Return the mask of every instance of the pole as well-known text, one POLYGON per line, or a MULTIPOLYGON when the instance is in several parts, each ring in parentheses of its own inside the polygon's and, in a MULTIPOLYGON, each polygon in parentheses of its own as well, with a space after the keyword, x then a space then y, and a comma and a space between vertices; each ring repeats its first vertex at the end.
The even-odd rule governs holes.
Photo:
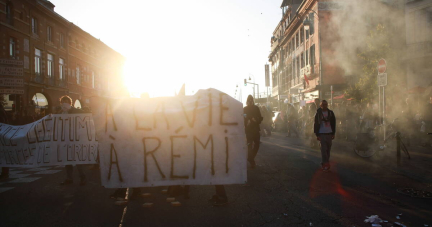
POLYGON ((400 132, 398 132, 396 133, 397 147, 397 166, 400 166, 401 164, 401 139, 400 132))
MULTIPOLYGON (((320 21, 319 19, 318 21, 318 35, 319 41, 318 39, 319 47, 319 58, 320 62, 319 67, 320 73, 319 78, 320 76, 320 87, 319 94, 320 100, 323 100, 322 87, 323 83, 322 68, 322 57, 321 40, 320 25, 319 27, 320 21)), ((317 14, 318 19, 320 18, 316 12, 314 13, 317 14)))
POLYGON ((331 87, 331 106, 333 109, 333 86, 331 85, 330 89, 331 87))
POLYGON ((383 85, 383 117, 384 133, 384 139, 386 139, 386 132, 385 117, 386 119, 385 113, 385 109, 386 105, 385 100, 385 88, 383 85))

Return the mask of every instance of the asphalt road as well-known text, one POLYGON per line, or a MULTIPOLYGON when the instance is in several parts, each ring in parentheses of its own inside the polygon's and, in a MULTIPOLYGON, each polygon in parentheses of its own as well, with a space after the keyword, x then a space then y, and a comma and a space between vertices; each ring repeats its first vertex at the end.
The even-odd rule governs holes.
MULTIPOLYGON (((417 226, 432 225, 432 200, 411 197, 398 193, 397 189, 407 187, 426 190, 432 189, 431 185, 394 170, 391 166, 385 165, 388 159, 385 155, 376 159, 363 159, 355 155, 351 149, 335 141, 331 159, 332 167, 331 172, 321 172, 320 167, 320 152, 304 145, 305 141, 294 138, 287 138, 282 135, 275 135, 263 139, 257 160, 258 167, 248 170, 248 184, 226 186, 230 203, 224 207, 214 207, 206 201, 214 194, 214 186, 191 186, 190 199, 181 197, 175 198, 182 204, 177 208, 166 202, 167 195, 161 193, 162 187, 146 189, 141 192, 151 193, 151 197, 130 200, 127 206, 116 206, 109 196, 114 190, 101 187, 99 170, 87 170, 89 181, 86 186, 80 186, 76 183, 70 186, 60 186, 59 183, 64 179, 65 173, 62 167, 56 167, 37 169, 22 169, 14 168, 11 173, 12 179, 0 181, 0 226, 180 226, 339 226, 372 226, 364 223, 365 216, 378 215, 389 222, 382 225, 389 226, 394 222, 399 222, 409 226, 417 226), (155 204, 150 208, 141 207, 146 201, 155 204), (398 214, 402 214, 399 219, 395 218, 398 214)), ((79 174, 74 172, 76 182, 79 174)))

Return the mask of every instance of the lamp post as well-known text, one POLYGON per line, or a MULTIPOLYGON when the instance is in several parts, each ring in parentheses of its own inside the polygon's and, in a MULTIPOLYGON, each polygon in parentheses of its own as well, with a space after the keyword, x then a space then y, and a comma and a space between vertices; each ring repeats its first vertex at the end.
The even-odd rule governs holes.
MULTIPOLYGON (((258 97, 259 99, 259 84, 256 84, 254 75, 249 73, 250 74, 248 75, 252 75, 254 83, 253 82, 254 86, 254 97, 255 95, 255 86, 257 86, 257 91, 258 97)), ((249 76, 249 80, 251 80, 251 77, 249 76)))
MULTIPOLYGON (((322 71, 322 67, 321 42, 320 28, 318 25, 318 36, 319 54, 319 83, 320 87, 319 92, 319 97, 322 101, 323 98, 322 89, 323 82, 322 71)), ((309 30, 309 29, 311 26, 313 30, 314 29, 314 25, 309 19, 305 19, 303 22, 303 23, 305 30, 309 30)), ((311 9, 307 9, 306 11, 311 11, 316 15, 318 19, 318 24, 319 22, 319 16, 317 12, 311 9)))

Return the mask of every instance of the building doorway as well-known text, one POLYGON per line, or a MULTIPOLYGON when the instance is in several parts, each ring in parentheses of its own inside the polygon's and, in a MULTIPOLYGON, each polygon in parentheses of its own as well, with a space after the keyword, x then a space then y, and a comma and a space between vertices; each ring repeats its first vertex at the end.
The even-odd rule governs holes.
POLYGON ((82 109, 81 103, 77 98, 74 104, 74 107, 78 109, 82 109))
POLYGON ((33 96, 32 101, 32 103, 34 107, 35 115, 36 119, 39 119, 49 114, 49 103, 47 98, 41 93, 37 93, 33 96))

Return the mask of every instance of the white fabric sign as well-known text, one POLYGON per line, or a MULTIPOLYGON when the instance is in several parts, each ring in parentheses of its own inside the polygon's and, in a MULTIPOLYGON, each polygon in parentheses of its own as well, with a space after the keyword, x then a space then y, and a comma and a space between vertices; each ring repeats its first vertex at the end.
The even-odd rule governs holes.
POLYGON ((95 129, 91 114, 55 114, 57 115, 47 116, 37 121, 30 124, 19 126, 14 126, 0 123, 0 167, 30 167, 75 164, 95 164, 98 152, 98 143, 95 137, 95 129))
POLYGON ((214 89, 201 90, 193 96, 185 96, 153 98, 110 100, 103 104, 97 109, 101 111, 98 116, 94 118, 98 127, 98 136, 100 144, 100 158, 102 185, 109 188, 139 187, 177 185, 205 185, 228 184, 244 184, 247 180, 247 157, 242 104, 226 94, 214 89))

